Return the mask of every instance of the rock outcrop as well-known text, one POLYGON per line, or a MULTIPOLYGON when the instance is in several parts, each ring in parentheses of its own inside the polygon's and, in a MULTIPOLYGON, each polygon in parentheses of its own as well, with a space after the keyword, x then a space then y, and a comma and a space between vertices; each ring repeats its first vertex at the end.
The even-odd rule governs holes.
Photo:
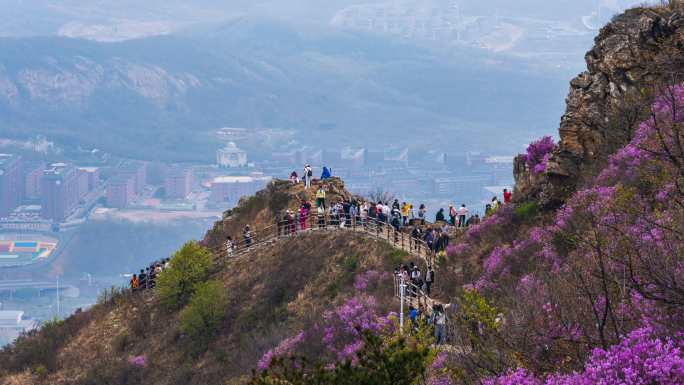
POLYGON ((672 78, 666 75, 684 72, 682 49, 684 45, 684 10, 679 2, 673 5, 653 8, 635 8, 616 17, 599 32, 594 46, 586 55, 587 70, 571 81, 566 110, 561 119, 559 131, 560 142, 547 164, 545 175, 531 176, 526 168, 522 156, 516 160, 515 169, 517 189, 525 195, 534 195, 551 204, 560 202, 599 167, 613 152, 627 143, 636 124, 645 118, 650 100, 661 82, 680 81, 679 76, 672 78))

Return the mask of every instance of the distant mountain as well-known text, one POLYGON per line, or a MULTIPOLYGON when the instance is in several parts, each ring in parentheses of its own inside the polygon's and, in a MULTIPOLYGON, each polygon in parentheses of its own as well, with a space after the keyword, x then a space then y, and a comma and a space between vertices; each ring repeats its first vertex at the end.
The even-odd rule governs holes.
POLYGON ((499 138, 501 134, 521 145, 536 132, 556 123, 562 109, 559 95, 566 91, 562 79, 569 75, 562 73, 534 73, 525 61, 497 56, 470 48, 447 53, 368 34, 294 28, 285 23, 257 22, 243 18, 195 35, 154 37, 111 43, 65 38, 0 38, 0 136, 23 137, 40 134, 60 143, 75 143, 143 157, 208 160, 217 146, 211 132, 223 126, 295 129, 298 141, 326 145, 343 138, 347 144, 370 144, 374 141, 441 146, 445 138, 457 144, 456 150, 470 146, 505 148, 500 141, 471 135, 486 130, 499 138))

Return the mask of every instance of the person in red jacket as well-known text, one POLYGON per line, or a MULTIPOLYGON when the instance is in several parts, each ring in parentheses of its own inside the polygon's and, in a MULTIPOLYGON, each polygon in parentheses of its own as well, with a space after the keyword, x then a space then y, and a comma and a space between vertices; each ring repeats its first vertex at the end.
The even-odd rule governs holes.
POLYGON ((506 189, 504 189, 503 192, 504 204, 510 204, 511 202, 512 197, 512 193, 506 189))

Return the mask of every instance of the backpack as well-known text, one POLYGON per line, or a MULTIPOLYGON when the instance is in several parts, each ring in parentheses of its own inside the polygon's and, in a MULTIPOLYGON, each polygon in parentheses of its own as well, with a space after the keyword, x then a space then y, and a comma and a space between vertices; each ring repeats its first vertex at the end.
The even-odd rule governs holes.
POLYGON ((309 177, 310 177, 314 174, 312 174, 312 170, 310 168, 307 170, 307 174, 305 174, 309 177))

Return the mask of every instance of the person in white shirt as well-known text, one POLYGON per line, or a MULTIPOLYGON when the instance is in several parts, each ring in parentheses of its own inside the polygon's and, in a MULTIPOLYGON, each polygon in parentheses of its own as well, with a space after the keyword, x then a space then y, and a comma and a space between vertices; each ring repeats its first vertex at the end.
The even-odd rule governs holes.
POLYGON ((466 225, 466 217, 468 213, 468 209, 467 209, 465 204, 462 204, 460 208, 458 210, 458 216, 459 220, 458 225, 459 228, 464 228, 466 225))
POLYGON ((308 163, 304 168, 303 177, 305 185, 306 190, 307 189, 311 187, 312 173, 312 169, 311 167, 308 163))
POLYGON ((234 249, 235 246, 231 236, 228 236, 225 242, 225 250, 228 257, 230 257, 233 255, 234 249))
POLYGON ((382 207, 382 212, 386 222, 389 221, 390 215, 391 214, 390 207, 389 205, 383 204, 382 207))

